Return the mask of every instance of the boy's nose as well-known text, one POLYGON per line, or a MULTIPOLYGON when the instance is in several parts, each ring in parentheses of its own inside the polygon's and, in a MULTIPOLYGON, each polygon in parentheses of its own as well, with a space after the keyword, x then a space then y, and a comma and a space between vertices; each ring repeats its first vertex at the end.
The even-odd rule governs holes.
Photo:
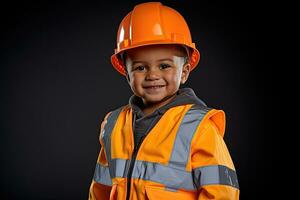
POLYGON ((145 79, 148 80, 156 80, 160 78, 160 75, 159 70, 151 69, 146 73, 146 75, 145 79))

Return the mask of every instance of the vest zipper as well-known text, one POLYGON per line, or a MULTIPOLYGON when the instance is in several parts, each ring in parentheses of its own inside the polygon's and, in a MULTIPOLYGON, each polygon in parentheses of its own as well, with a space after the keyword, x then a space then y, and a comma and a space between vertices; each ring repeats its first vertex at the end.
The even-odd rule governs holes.
POLYGON ((130 159, 130 164, 127 176, 127 185, 126 200, 129 200, 130 196, 131 180, 132 173, 135 161, 136 161, 136 157, 139 149, 146 135, 142 136, 142 137, 139 142, 134 148, 131 160, 130 159))

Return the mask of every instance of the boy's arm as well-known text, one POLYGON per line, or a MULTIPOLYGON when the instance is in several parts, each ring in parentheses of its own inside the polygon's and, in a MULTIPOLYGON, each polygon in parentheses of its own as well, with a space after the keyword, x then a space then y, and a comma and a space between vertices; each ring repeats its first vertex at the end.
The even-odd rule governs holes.
POLYGON ((111 188, 112 188, 111 183, 111 179, 109 174, 108 165, 105 152, 104 144, 102 140, 101 134, 107 121, 107 119, 110 113, 108 113, 105 118, 101 124, 100 135, 99 140, 101 145, 101 149, 98 157, 93 179, 89 190, 89 200, 109 200, 111 188))
POLYGON ((191 161, 194 177, 194 181, 198 188, 199 193, 198 200, 211 199, 236 200, 239 199, 239 188, 235 169, 229 153, 223 138, 225 127, 225 115, 223 111, 218 111, 214 110, 209 113, 209 118, 204 120, 202 125, 199 127, 199 131, 193 140, 194 141, 192 149, 191 161))

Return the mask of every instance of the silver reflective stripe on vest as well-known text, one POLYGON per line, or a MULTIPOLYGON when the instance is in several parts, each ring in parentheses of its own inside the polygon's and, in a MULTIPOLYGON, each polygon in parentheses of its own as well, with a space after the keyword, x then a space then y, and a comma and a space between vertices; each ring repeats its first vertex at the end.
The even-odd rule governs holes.
POLYGON ((217 184, 220 185, 228 185, 237 188, 239 188, 237 176, 235 171, 225 166, 221 165, 210 165, 212 166, 208 166, 197 168, 193 170, 194 176, 194 181, 197 186, 197 188, 207 185, 217 184))
POLYGON ((166 188, 174 190, 178 190, 180 188, 188 190, 195 190, 198 189, 194 186, 193 181, 192 173, 185 170, 182 170, 167 166, 157 163, 148 162, 144 161, 139 161, 137 160, 134 167, 132 177, 134 178, 152 181, 160 183, 165 185, 166 188))
MULTIPOLYGON (((194 191, 198 189, 199 187, 207 185, 228 185, 237 188, 239 188, 237 176, 235 171, 225 166, 219 165, 214 165, 197 168, 193 170, 193 173, 177 169, 157 163, 136 160, 133 172, 132 177, 133 178, 152 181, 164 184, 167 189, 175 191, 180 188, 182 189, 194 191)), ((115 171, 113 178, 126 178, 126 168, 130 161, 131 160, 116 159, 112 159, 112 166, 117 167, 113 170, 115 171)), ((97 172, 103 175, 101 177, 95 173, 94 179, 98 182, 107 185, 111 184, 109 173, 107 167, 104 167, 98 164, 97 172)))
POLYGON ((193 105, 186 113, 183 119, 177 132, 175 141, 174 143, 172 152, 171 157, 169 162, 169 166, 170 166, 184 170, 186 169, 186 167, 189 157, 189 155, 191 147, 191 142, 195 133, 197 128, 205 115, 210 109, 206 107, 197 105, 193 105))
POLYGON ((130 161, 131 160, 119 159, 112 159, 111 162, 112 174, 110 175, 114 178, 116 177, 120 177, 124 178, 127 177, 127 171, 129 167, 130 161))
POLYGON ((109 172, 109 168, 98 163, 97 162, 96 167, 93 179, 98 183, 109 186, 112 186, 112 183, 111 178, 109 172))
MULTIPOLYGON (((167 166, 157 163, 136 160, 135 163, 132 175, 132 178, 140 179, 144 180, 148 180, 156 182, 163 184, 168 188, 177 190, 178 188, 182 188, 188 190, 197 190, 196 186, 193 184, 193 180, 192 173, 184 170, 180 170, 172 167, 167 166)), ((127 170, 130 160, 118 159, 112 159, 112 167, 114 167, 113 171, 114 171, 112 178, 127 178, 127 170)))
POLYGON ((108 166, 113 166, 109 168, 109 169, 111 177, 113 177, 113 173, 114 173, 113 169, 114 167, 111 163, 111 135, 114 127, 116 123, 118 117, 123 107, 121 107, 111 112, 107 119, 107 122, 101 134, 102 138, 103 138, 104 146, 106 154, 106 158, 108 162, 108 166))
MULTIPOLYGON (((101 134, 99 135, 102 137, 104 144, 104 146, 106 154, 106 158, 108 162, 109 165, 111 165, 111 146, 110 139, 111 133, 115 125, 117 119, 121 111, 122 107, 112 112, 111 112, 107 119, 107 122, 104 127, 101 134)), ((110 186, 112 185, 112 182, 111 177, 113 177, 112 174, 112 167, 107 167, 97 163, 94 175, 94 180, 99 183, 102 184, 110 186)))

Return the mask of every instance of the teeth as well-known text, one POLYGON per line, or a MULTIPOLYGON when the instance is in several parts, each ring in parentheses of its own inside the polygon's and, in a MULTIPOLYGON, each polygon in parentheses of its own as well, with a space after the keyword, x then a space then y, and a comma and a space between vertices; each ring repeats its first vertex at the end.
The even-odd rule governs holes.
POLYGON ((150 88, 160 88, 164 86, 162 86, 150 86, 150 88))

